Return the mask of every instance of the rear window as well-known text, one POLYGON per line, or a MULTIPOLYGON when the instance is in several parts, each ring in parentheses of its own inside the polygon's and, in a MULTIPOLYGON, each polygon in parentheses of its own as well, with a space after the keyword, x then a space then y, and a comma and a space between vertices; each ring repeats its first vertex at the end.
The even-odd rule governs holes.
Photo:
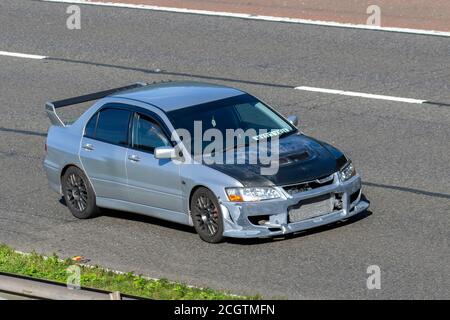
MULTIPOLYGON (((109 143, 120 145, 124 145, 124 146, 128 144, 128 133, 130 113, 129 111, 120 109, 105 109, 100 112, 98 116, 97 125, 95 132, 95 138, 109 143)), ((88 126, 91 124, 88 122, 88 126)), ((88 130, 87 126, 86 130, 88 130)))

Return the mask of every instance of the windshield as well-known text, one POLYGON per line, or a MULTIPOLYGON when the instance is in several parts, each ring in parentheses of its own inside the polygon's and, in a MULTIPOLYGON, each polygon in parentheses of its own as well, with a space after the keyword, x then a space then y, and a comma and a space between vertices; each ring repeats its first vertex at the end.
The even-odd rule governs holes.
MULTIPOLYGON (((206 141, 204 134, 210 129, 214 129, 219 130, 224 139, 230 131, 236 134, 231 146, 235 148, 243 144, 239 139, 242 134, 242 130, 246 132, 244 145, 263 139, 269 139, 274 136, 286 135, 298 131, 290 123, 281 117, 260 101, 251 95, 243 94, 243 95, 172 111, 167 114, 176 130, 184 129, 188 131, 191 139, 188 141, 184 140, 185 147, 191 147, 192 153, 204 152, 203 150, 211 141, 206 141), (194 150, 194 140, 201 140, 203 147, 199 150, 194 150), (193 129, 195 124, 196 130, 193 129)), ((230 148, 230 144, 224 143, 222 150, 230 148)))

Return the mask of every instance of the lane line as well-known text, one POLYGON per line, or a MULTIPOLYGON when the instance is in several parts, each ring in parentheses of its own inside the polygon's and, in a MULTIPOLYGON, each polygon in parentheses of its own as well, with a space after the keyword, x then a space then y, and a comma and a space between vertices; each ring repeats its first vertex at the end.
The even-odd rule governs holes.
POLYGON ((424 104, 434 105, 437 106, 450 107, 450 103, 439 102, 431 101, 425 101, 424 104))
POLYGON ((291 85, 249 80, 232 78, 210 75, 205 75, 199 74, 156 69, 150 69, 138 67, 131 67, 124 65, 112 64, 73 59, 59 58, 48 57, 48 61, 55 61, 100 67, 111 68, 122 70, 134 71, 141 72, 145 74, 164 75, 178 77, 196 78, 205 80, 209 80, 230 82, 264 86, 281 88, 290 89, 295 88, 291 85))
POLYGON ((407 28, 389 27, 383 27, 361 24, 342 23, 330 21, 325 21, 305 19, 282 17, 260 15, 256 15, 241 13, 235 13, 215 11, 201 10, 182 8, 166 7, 150 5, 121 3, 101 2, 82 0, 36 0, 42 2, 47 2, 90 5, 112 7, 158 11, 181 13, 194 14, 212 16, 228 17, 255 20, 290 23, 312 25, 332 27, 356 29, 393 32, 400 33, 423 35, 439 36, 444 37, 450 37, 450 32, 439 31, 407 28))
MULTIPOLYGON (((374 94, 350 91, 331 89, 315 87, 303 86, 292 87, 287 85, 278 85, 279 87, 290 88, 297 90, 330 94, 356 97, 372 99, 393 101, 416 104, 426 104, 442 106, 450 106, 450 104, 446 103, 431 101, 416 99, 392 96, 374 94)), ((98 66, 117 67, 113 65, 105 65, 94 63, 89 63, 85 61, 69 60, 71 59, 54 58, 47 56, 10 52, 4 51, 0 51, 0 56, 6 56, 41 60, 45 59, 64 62, 73 63, 93 64, 98 66)), ((175 74, 170 72, 155 72, 153 73, 164 74, 175 74)), ((133 70, 149 73, 149 70, 138 70, 133 67, 133 70)), ((252 84, 259 85, 268 85, 264 83, 252 82, 252 84)), ((176 74, 182 76, 188 76, 187 74, 176 74)), ((246 82, 243 79, 235 82, 246 82)), ((220 79, 226 81, 232 81, 229 79, 220 79)), ((195 77, 200 77, 197 75, 188 75, 195 77)), ((47 1, 57 1, 55 0, 44 0, 47 1)), ((56 0, 59 1, 68 1, 66 0, 56 0)), ((129 69, 121 66, 120 68, 129 69)), ((209 79, 214 77, 208 76, 209 79)))
POLYGON ((155 74, 172 76, 193 78, 197 78, 205 80, 214 80, 255 85, 274 87, 288 89, 295 89, 299 90, 334 94, 345 95, 349 96, 392 101, 400 102, 413 103, 419 104, 423 103, 440 106, 450 106, 450 103, 434 102, 423 100, 390 96, 339 90, 304 86, 294 87, 290 85, 263 82, 220 77, 209 75, 207 76, 199 74, 186 73, 163 70, 156 71, 156 70, 133 67, 129 67, 121 65, 117 65, 70 59, 49 57, 48 60, 96 66, 97 67, 115 68, 125 70, 129 70, 141 72, 148 74, 155 74))
POLYGON ((384 100, 400 102, 417 104, 421 104, 427 102, 426 100, 421 100, 417 99, 407 98, 393 96, 381 95, 365 93, 349 91, 330 89, 314 87, 303 86, 299 86, 294 88, 294 89, 298 90, 323 93, 331 94, 348 96, 365 98, 381 100, 384 100))
POLYGON ((0 51, 0 56, 6 56, 22 58, 32 59, 36 59, 40 60, 45 59, 48 57, 46 56, 36 55, 20 53, 3 51, 0 51))

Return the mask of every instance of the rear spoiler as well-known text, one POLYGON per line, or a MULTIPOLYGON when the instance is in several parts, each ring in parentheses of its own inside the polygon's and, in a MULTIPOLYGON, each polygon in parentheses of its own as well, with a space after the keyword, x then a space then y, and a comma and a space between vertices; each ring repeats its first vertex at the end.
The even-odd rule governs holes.
POLYGON ((45 108, 48 116, 53 126, 54 125, 63 127, 67 125, 59 118, 56 112, 56 109, 68 106, 82 103, 86 102, 100 99, 118 92, 132 89, 142 87, 147 85, 147 83, 136 83, 131 85, 107 90, 89 94, 57 101, 53 102, 47 102, 45 108))

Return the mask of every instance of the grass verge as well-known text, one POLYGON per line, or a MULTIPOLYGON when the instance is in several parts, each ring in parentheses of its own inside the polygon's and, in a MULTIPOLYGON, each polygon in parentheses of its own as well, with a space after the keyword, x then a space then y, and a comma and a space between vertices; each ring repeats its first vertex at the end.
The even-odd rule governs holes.
MULTIPOLYGON (((93 267, 80 265, 81 271, 81 286, 86 287, 110 291, 118 291, 124 294, 133 295, 152 299, 177 300, 185 299, 188 300, 212 300, 235 299, 260 299, 260 296, 245 297, 233 295, 229 293, 205 288, 199 288, 191 287, 181 283, 171 282, 165 279, 155 280, 131 273, 119 274, 105 269, 98 266, 93 267)), ((47 257, 34 253, 24 255, 16 252, 7 246, 0 244, 0 271, 10 273, 59 282, 66 283, 68 275, 67 268, 75 264, 71 259, 62 260, 55 255, 47 257)))

